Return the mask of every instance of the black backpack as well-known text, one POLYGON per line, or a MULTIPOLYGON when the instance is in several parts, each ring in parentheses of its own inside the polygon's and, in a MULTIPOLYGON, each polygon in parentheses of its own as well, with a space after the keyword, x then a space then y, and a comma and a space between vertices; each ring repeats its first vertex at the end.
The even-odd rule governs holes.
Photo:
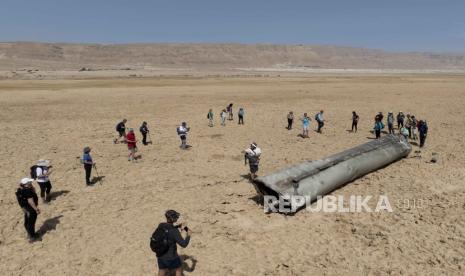
POLYGON ((37 178, 37 173, 36 169, 39 167, 37 165, 33 165, 35 166, 30 167, 30 175, 32 179, 36 180, 37 178))
POLYGON ((167 224, 162 223, 158 225, 158 226, 151 236, 150 243, 151 250, 155 253, 156 253, 157 258, 163 255, 168 251, 170 246, 172 243, 169 238, 169 229, 167 224))
POLYGON ((16 196, 18 203, 20 206, 21 207, 25 207, 27 203, 27 198, 24 196, 23 191, 23 190, 18 188, 15 194, 16 194, 16 196))

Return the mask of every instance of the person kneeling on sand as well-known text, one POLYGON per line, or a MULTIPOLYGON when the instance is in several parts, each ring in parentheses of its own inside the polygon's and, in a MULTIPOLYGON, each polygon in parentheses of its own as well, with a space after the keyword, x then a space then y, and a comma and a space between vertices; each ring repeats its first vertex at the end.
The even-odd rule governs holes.
POLYGON ((261 150, 257 145, 255 142, 251 144, 249 148, 248 148, 243 151, 245 154, 245 164, 249 163, 250 172, 250 176, 253 181, 257 176, 256 174, 259 168, 260 157, 261 155, 261 150))
POLYGON ((184 248, 188 246, 192 232, 185 224, 175 225, 181 215, 174 210, 165 211, 166 223, 160 223, 157 228, 153 233, 151 238, 150 245, 152 251, 156 253, 158 266, 159 270, 158 275, 161 276, 167 275, 170 270, 176 270, 176 276, 182 276, 182 261, 177 252, 177 244, 184 248), (186 231, 186 237, 182 238, 181 231, 186 231))
POLYGON ((181 143, 180 148, 182 149, 186 149, 188 148, 187 141, 187 135, 190 130, 189 126, 188 128, 186 122, 182 122, 180 126, 177 127, 177 133, 179 136, 181 140, 181 143))
POLYGON ((137 147, 136 143, 137 143, 134 131, 132 128, 130 128, 126 137, 126 141, 129 152, 128 161, 134 161, 135 159, 135 154, 137 151, 137 147))

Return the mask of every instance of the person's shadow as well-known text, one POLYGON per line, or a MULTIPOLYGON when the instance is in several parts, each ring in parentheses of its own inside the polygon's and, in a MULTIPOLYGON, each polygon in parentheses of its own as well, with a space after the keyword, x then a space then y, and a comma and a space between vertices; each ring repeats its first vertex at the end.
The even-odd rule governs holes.
MULTIPOLYGON (((196 267, 197 260, 194 258, 190 256, 186 255, 181 255, 180 257, 182 261, 182 275, 184 275, 184 272, 188 272, 189 273, 194 271, 196 267)), ((175 276, 175 270, 170 270, 167 274, 167 276, 175 276)))
POLYGON ((71 191, 67 190, 62 190, 58 191, 54 191, 50 193, 50 200, 52 201, 56 200, 56 198, 62 195, 65 195, 69 193, 71 191))
POLYGON ((56 230, 57 225, 60 223, 60 218, 64 216, 60 215, 46 220, 44 222, 38 231, 37 231, 40 236, 41 237, 45 235, 47 233, 53 230, 56 230))
POLYGON ((189 273, 194 271, 196 267, 197 261, 196 259, 191 256, 186 255, 182 255, 180 256, 183 262, 182 264, 183 270, 183 272, 189 272, 189 273))
POLYGON ((97 177, 93 177, 91 181, 91 185, 95 185, 95 184, 100 182, 101 184, 102 182, 105 177, 106 176, 99 176, 97 177))

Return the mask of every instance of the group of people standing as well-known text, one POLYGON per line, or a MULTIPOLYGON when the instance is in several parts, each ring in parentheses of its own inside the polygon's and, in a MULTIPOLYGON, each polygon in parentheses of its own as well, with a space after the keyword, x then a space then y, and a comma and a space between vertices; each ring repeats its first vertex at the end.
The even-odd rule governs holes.
MULTIPOLYGON (((41 159, 31 169, 31 178, 22 178, 16 193, 17 200, 24 213, 24 226, 31 242, 40 240, 40 235, 34 230, 37 217, 40 213, 38 197, 32 182, 37 181, 40 188, 40 196, 45 204, 51 201, 50 194, 52 187, 49 177, 52 172, 50 161, 41 159)), ((160 248, 155 249, 155 244, 152 250, 157 253, 158 264, 160 275, 164 275, 168 270, 175 269, 177 276, 181 271, 182 262, 177 252, 177 244, 183 247, 187 247, 192 231, 183 224, 176 224, 180 214, 173 210, 168 210, 165 215, 168 222, 160 224, 152 235, 151 244, 166 238, 169 242, 164 252, 159 254, 160 248), (183 230, 186 234, 185 239, 181 235, 183 230)), ((395 134, 394 123, 396 118, 399 133, 410 139, 417 140, 417 129, 419 133, 420 147, 424 146, 428 129, 426 121, 422 120, 418 121, 414 115, 407 114, 406 116, 400 111, 395 118, 393 112, 388 112, 386 123, 390 134, 395 134)), ((126 133, 126 124, 128 120, 124 119, 115 126, 118 136, 113 143, 126 143, 129 151, 128 161, 135 161, 137 149, 137 140, 133 129, 129 127, 126 133)), ((244 152, 245 164, 249 165, 251 179, 253 180, 257 177, 262 151, 254 141, 244 152)), ((84 147, 81 162, 84 166, 86 185, 92 185, 91 177, 92 170, 96 165, 91 156, 91 147, 84 147)), ((177 128, 177 133, 181 141, 180 149, 188 149, 187 136, 190 130, 186 122, 182 122, 177 128)), ((380 111, 375 117, 374 131, 377 139, 381 137, 381 131, 384 127, 384 114, 380 111)), ((225 125, 226 119, 234 121, 232 103, 220 112, 221 125, 225 125)), ((305 112, 300 119, 302 123, 302 138, 308 138, 311 119, 305 112)), ((314 117, 317 124, 316 132, 321 133, 325 123, 324 111, 320 110, 314 117)), ((146 139, 150 133, 147 122, 144 121, 139 129, 143 138, 141 142, 145 145, 152 143, 146 139)), ((356 111, 353 110, 351 132, 357 132, 358 124, 360 118, 356 111)), ((294 121, 294 114, 291 110, 287 115, 287 129, 292 130, 294 121)), ((239 107, 238 114, 238 124, 244 124, 245 110, 239 107)), ((208 126, 213 127, 214 116, 211 108, 207 114, 208 126)))
MULTIPOLYGON (((389 134, 395 134, 394 123, 396 119, 397 123, 397 128, 400 134, 404 136, 415 141, 419 138, 420 142, 419 146, 424 147, 427 135, 428 130, 428 126, 426 120, 419 120, 413 115, 409 114, 405 115, 401 110, 394 119, 393 111, 389 111, 386 120, 389 134)), ((375 117, 374 131, 377 139, 381 137, 381 130, 385 127, 383 122, 384 116, 382 112, 378 112, 378 113, 375 117)))
MULTIPOLYGON (((302 135, 300 135, 304 138, 309 138, 309 131, 311 120, 307 113, 304 113, 300 120, 302 123, 302 135)), ((319 133, 322 133, 322 129, 324 125, 325 121, 324 116, 324 112, 325 111, 321 110, 315 116, 315 121, 318 123, 316 131, 319 133)), ((287 115, 287 122, 288 124, 286 128, 289 130, 291 130, 293 126, 294 120, 294 115, 293 111, 290 111, 287 115)))
MULTIPOLYGON (((233 107, 233 103, 230 103, 225 109, 221 110, 220 115, 220 121, 222 126, 226 126, 226 120, 233 121, 234 119, 233 107)), ((245 111, 243 107, 240 107, 237 114, 238 116, 238 124, 244 124, 245 111)), ((207 114, 208 124, 209 128, 214 126, 214 116, 213 111, 211 108, 207 114)))
POLYGON ((22 178, 15 194, 18 203, 24 214, 24 226, 28 235, 29 242, 33 242, 41 239, 39 234, 35 230, 35 225, 37 217, 40 213, 38 196, 32 182, 36 181, 40 188, 40 196, 42 200, 42 203, 48 204, 51 200, 51 193, 52 185, 49 177, 52 173, 52 167, 49 160, 40 159, 35 165, 30 168, 30 177, 22 178))
MULTIPOLYGON (((128 157, 128 161, 133 161, 137 160, 136 153, 138 149, 137 146, 137 141, 134 130, 133 128, 128 128, 128 130, 126 133, 126 127, 127 119, 123 119, 122 121, 117 124, 116 128, 117 134, 118 132, 119 137, 115 138, 114 142, 115 144, 119 143, 123 143, 127 144, 128 149, 129 153, 128 157)), ((150 139, 150 133, 147 122, 143 121, 139 129, 143 138, 142 141, 143 145, 147 145, 152 143, 152 141, 147 141, 147 135, 150 139)))

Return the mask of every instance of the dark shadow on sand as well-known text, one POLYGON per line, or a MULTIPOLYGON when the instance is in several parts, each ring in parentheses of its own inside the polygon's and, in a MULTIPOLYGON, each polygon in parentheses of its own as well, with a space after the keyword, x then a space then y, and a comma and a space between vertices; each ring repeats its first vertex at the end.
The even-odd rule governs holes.
POLYGON ((50 201, 52 201, 57 200, 55 199, 59 197, 59 196, 68 194, 71 191, 67 190, 62 190, 58 191, 54 191, 50 193, 50 201))
POLYGON ((250 174, 244 174, 239 176, 241 176, 241 177, 251 182, 252 182, 251 177, 250 179, 250 174))
POLYGON ((102 182, 105 177, 106 176, 101 175, 103 176, 93 177, 91 181, 91 185, 94 185, 99 182, 102 183, 102 182))
POLYGON ((182 255, 180 256, 183 262, 182 264, 183 272, 190 272, 188 273, 194 272, 195 269, 197 264, 197 260, 194 257, 186 255, 182 255))
POLYGON ((61 215, 60 215, 58 216, 45 220, 43 224, 37 232, 40 236, 41 237, 45 235, 47 233, 53 230, 56 230, 57 225, 60 223, 60 218, 64 217, 61 215))
POLYGON ((259 205, 263 206, 264 204, 263 200, 263 196, 256 194, 258 195, 255 195, 247 199, 254 201, 257 205, 259 205))

